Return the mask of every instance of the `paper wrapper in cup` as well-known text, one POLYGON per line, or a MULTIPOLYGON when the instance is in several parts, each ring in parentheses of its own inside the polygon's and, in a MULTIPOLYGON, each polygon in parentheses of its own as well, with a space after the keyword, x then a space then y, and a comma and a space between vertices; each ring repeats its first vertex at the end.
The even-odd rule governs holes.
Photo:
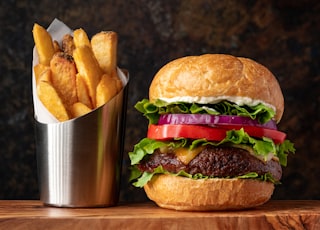
MULTIPOLYGON (((46 109, 38 98, 36 93, 34 77, 33 78, 33 93, 35 117, 35 126, 37 158, 39 181, 40 199, 44 204, 61 207, 88 207, 113 206, 117 204, 120 190, 120 184, 124 139, 125 118, 127 101, 127 94, 129 77, 118 69, 118 73, 124 85, 123 89, 117 95, 104 105, 81 117, 76 118, 63 122, 58 122, 46 109)), ((48 29, 53 38, 58 41, 67 33, 73 32, 61 22, 55 19, 48 29)), ((37 63, 37 53, 34 52, 33 66, 37 63)))

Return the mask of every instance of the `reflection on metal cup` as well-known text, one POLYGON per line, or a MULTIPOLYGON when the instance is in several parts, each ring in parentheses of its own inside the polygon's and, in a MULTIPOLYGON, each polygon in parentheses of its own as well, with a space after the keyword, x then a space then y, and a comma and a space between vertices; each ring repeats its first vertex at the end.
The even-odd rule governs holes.
POLYGON ((120 190, 120 182, 124 140, 124 132, 128 85, 126 85, 122 91, 107 103, 101 107, 81 117, 64 122, 47 124, 41 123, 37 121, 35 126, 38 170, 40 194, 40 199, 44 204, 61 207, 88 207, 113 206, 117 204, 120 190))

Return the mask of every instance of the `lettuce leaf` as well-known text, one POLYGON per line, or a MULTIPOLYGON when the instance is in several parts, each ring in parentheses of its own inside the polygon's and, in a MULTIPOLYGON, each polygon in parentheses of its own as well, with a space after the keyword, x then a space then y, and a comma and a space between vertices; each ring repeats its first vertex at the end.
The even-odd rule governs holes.
POLYGON ((250 136, 242 129, 239 130, 231 130, 227 131, 225 139, 219 142, 208 141, 205 139, 197 139, 190 142, 188 139, 182 138, 178 138, 171 141, 160 141, 152 139, 145 138, 135 145, 133 151, 128 153, 132 165, 138 164, 146 155, 151 154, 157 149, 162 147, 167 146, 174 148, 184 147, 192 149, 202 145, 207 145, 218 146, 231 144, 240 145, 244 145, 248 146, 253 149, 256 155, 261 156, 266 160, 270 153, 274 154, 274 155, 279 158, 280 165, 287 166, 287 156, 289 152, 294 152, 295 150, 292 143, 288 139, 281 144, 276 145, 272 140, 268 138, 256 139, 250 136))
MULTIPOLYGON (((140 172, 136 167, 132 170, 136 172, 136 173, 131 175, 135 175, 130 177, 130 181, 134 181, 133 184, 136 187, 142 187, 152 179, 152 177, 158 174, 169 174, 175 176, 179 176, 186 177, 192 179, 208 179, 219 178, 217 177, 211 177, 200 174, 200 173, 192 175, 182 170, 177 173, 172 173, 165 170, 164 170, 162 166, 158 166, 153 172, 140 172)), ((267 173, 263 175, 259 175, 259 174, 255 172, 251 172, 246 174, 234 177, 232 178, 245 179, 255 179, 263 181, 267 181, 276 184, 280 184, 280 182, 275 180, 271 174, 267 173)), ((231 179, 230 177, 226 177, 225 179, 231 179)))
POLYGON ((296 149, 294 148, 294 144, 288 140, 285 140, 283 143, 277 146, 276 145, 277 151, 277 156, 279 159, 279 161, 283 166, 287 166, 287 157, 288 153, 290 153, 294 154, 296 149))
POLYGON ((140 112, 148 119, 150 124, 156 124, 158 121, 161 114, 177 113, 186 114, 200 114, 223 115, 236 115, 249 117, 258 120, 261 124, 265 123, 274 117, 275 113, 272 109, 260 103, 260 104, 253 106, 248 106, 246 105, 240 106, 234 103, 227 101, 222 101, 216 104, 205 104, 205 105, 193 103, 176 102, 172 103, 168 103, 161 100, 157 100, 152 104, 148 99, 144 99, 136 103, 135 108, 140 112))

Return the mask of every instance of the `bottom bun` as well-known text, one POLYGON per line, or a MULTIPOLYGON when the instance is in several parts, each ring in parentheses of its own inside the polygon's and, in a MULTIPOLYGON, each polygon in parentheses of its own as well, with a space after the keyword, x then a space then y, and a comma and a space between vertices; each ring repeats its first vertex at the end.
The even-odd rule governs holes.
POLYGON ((195 180, 184 177, 161 174, 156 176, 143 187, 149 199, 155 202, 159 206, 163 208, 178 210, 195 211, 224 210, 234 210, 245 209, 261 205, 269 200, 274 190, 274 185, 273 183, 250 179, 199 179, 195 180))

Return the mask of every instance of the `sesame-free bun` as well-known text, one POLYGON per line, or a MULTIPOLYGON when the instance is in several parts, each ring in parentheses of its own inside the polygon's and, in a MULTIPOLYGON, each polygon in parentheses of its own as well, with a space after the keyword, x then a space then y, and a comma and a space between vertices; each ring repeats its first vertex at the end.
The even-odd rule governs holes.
POLYGON ((184 177, 165 174, 160 174, 154 177, 143 187, 149 199, 154 201, 159 207, 176 210, 195 211, 226 210, 234 210, 245 209, 255 207, 263 204, 269 200, 274 190, 274 184, 270 182, 265 182, 252 179, 197 179, 197 180, 184 177))
POLYGON ((160 99, 170 102, 177 100, 186 102, 205 103, 215 103, 222 100, 227 100, 236 103, 255 104, 262 103, 274 109, 276 113, 274 118, 278 123, 283 115, 284 107, 284 99, 278 82, 274 75, 264 66, 250 59, 222 54, 206 54, 198 56, 188 56, 177 59, 170 62, 161 68, 155 76, 149 88, 149 98, 151 102, 160 99))

